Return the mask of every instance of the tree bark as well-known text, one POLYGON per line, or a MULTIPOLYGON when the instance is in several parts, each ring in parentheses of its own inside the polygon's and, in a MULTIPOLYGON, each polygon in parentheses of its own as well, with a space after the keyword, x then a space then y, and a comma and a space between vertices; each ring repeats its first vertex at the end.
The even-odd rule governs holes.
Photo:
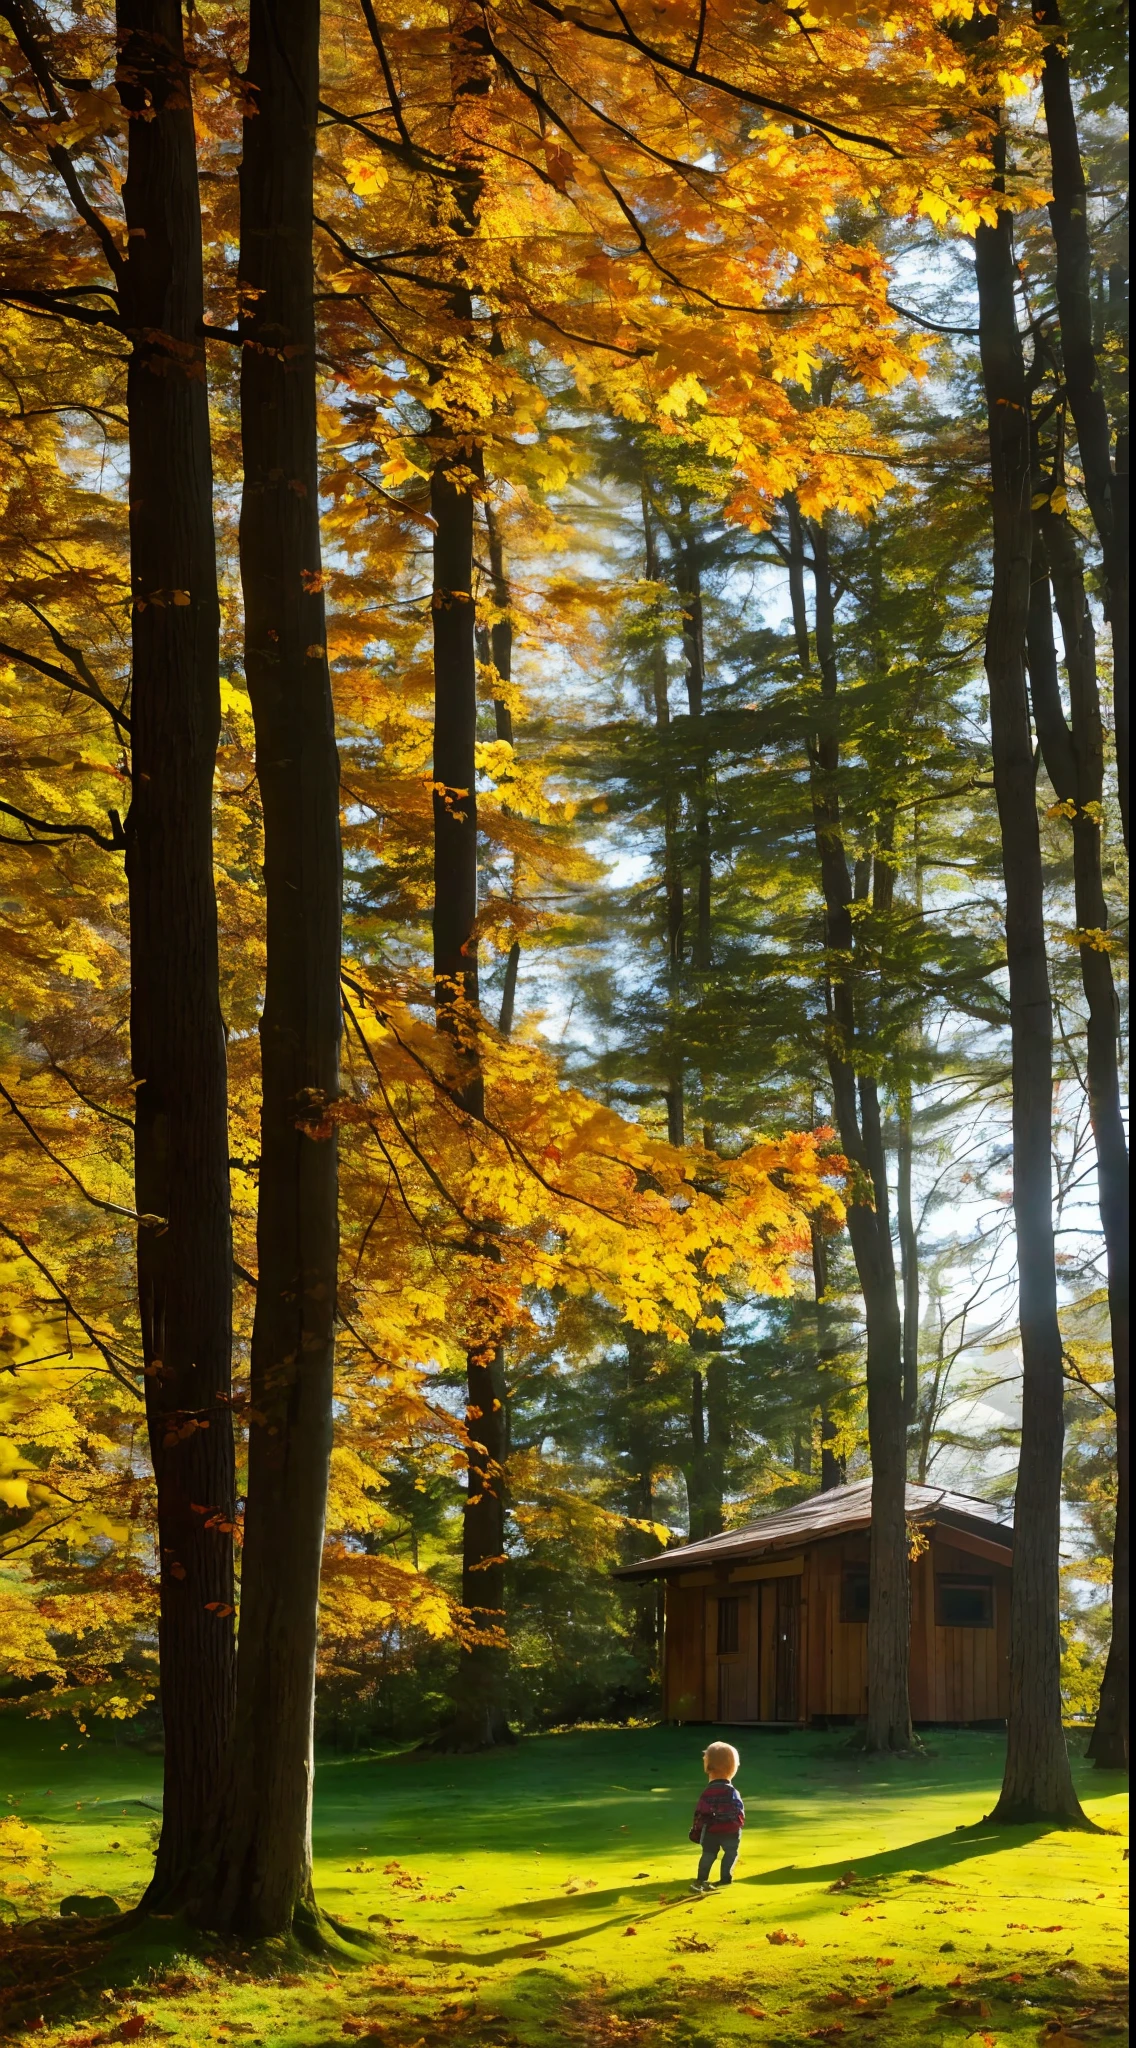
POLYGON ((1101 546, 1105 603, 1113 644, 1115 731, 1119 796, 1125 845, 1129 835, 1129 753, 1130 575, 1128 551, 1129 491, 1126 433, 1118 433, 1116 466, 1111 457, 1111 429, 1093 341, 1092 272, 1088 195, 1080 151, 1066 40, 1058 0, 1034 0, 1034 22, 1050 31, 1042 73, 1043 102, 1050 148, 1052 191, 1049 212, 1056 254, 1056 289, 1065 387, 1080 450, 1085 492, 1101 546))
MULTIPOLYGON (((508 611, 510 596, 501 533, 494 506, 488 502, 485 509, 494 604, 505 615, 494 622, 489 635, 491 660, 500 680, 507 684, 511 682, 513 631, 508 611)), ((520 953, 519 941, 513 940, 507 956, 498 1028, 502 1036, 509 1037, 513 1026, 520 953)), ((494 698, 496 738, 512 746, 514 742, 512 714, 506 699, 494 698)), ((516 865, 514 861, 513 884, 514 899, 517 885, 516 865)))
MULTIPOLYGON (((626 1435, 628 1482, 626 1498, 629 1513, 636 1521, 648 1523, 655 1520, 653 1443, 650 1419, 651 1359, 645 1334, 629 1327, 626 1336, 626 1435)), ((628 1587, 633 1605, 633 1641, 647 1673, 657 1670, 661 1646, 656 1588, 650 1584, 628 1587)), ((645 1530, 629 1530, 626 1553, 631 1561, 657 1554, 659 1541, 645 1530)))
MULTIPOLYGON (((1106 938, 1108 920, 1101 861, 1100 807, 1103 795, 1104 755, 1093 629, 1076 537, 1066 515, 1042 508, 1036 515, 1034 572, 1031 582, 1028 661, 1036 724, 1046 770, 1058 800, 1076 807, 1072 820, 1075 909, 1082 981, 1088 1015, 1086 1057, 1087 1094, 1097 1156, 1098 1203, 1105 1246, 1117 1423, 1118 1489, 1113 1565, 1113 1631, 1099 1709, 1088 1752, 1104 1769, 1128 1767, 1129 1617, 1129 1194, 1127 1145, 1119 1071, 1119 1010, 1106 938), (1070 695, 1070 722, 1064 718, 1052 621, 1051 578, 1062 630, 1070 695)), ((1035 471, 1034 497, 1041 495, 1035 471)))
MULTIPOLYGON (((678 854, 679 809, 669 748, 670 721, 669 684, 666 650, 661 631, 656 629, 652 647, 652 693, 662 772, 664 913, 667 957, 667 981, 669 1004, 669 1035, 673 1041, 666 1050, 668 1071, 665 1092, 669 1143, 680 1146, 685 1142, 684 1115, 684 1060, 679 1025, 680 987, 684 946, 684 901, 681 866, 678 854)), ((640 479, 646 580, 657 585, 663 580, 646 475, 640 479)))
MULTIPOLYGON (((433 545, 434 741, 434 896, 433 919, 435 998, 438 1023, 458 1051, 461 1105, 476 1119, 484 1115, 484 1087, 476 1042, 479 990, 477 933, 478 871, 476 774, 477 682, 473 572, 475 500, 469 481, 482 475, 482 454, 471 425, 467 434, 450 418, 435 414, 431 506, 435 527, 433 545)), ((485 1330, 467 1352, 467 1489, 463 1515, 462 1602, 469 1616, 472 1633, 461 1649, 451 1714, 432 1746, 447 1751, 477 1749, 514 1740, 507 1714, 508 1653, 503 1640, 505 1617, 505 1532, 506 1398, 504 1356, 488 1298, 485 1330)), ((460 330, 472 334, 472 304, 467 291, 456 291, 451 310, 460 330)), ((471 228, 476 214, 476 181, 471 179, 464 206, 471 228)), ((499 635, 493 658, 512 656, 499 635)))
POLYGON ((336 1103, 339 1094, 341 867, 338 768, 322 588, 318 493, 313 255, 313 176, 319 76, 319 0, 252 0, 240 194, 241 416, 244 481, 240 526, 246 672, 255 722, 257 771, 263 817, 268 969, 260 1030, 262 1086, 257 1298, 252 1339, 248 1500, 242 1578, 236 1728, 207 1924, 248 1935, 319 1933, 310 1866, 314 1695, 319 1585, 331 1440, 338 1241, 336 1103))
MULTIPOLYGON (((841 1146, 853 1169, 847 1223, 865 1308, 869 1436, 872 1469, 872 1504, 868 1637, 868 1709, 866 1743, 870 1750, 909 1750, 912 1740, 908 1677, 910 1618, 902 1329, 890 1224, 886 1164, 876 1082, 855 1069, 858 1040, 853 882, 843 841, 837 778, 840 750, 835 620, 827 535, 822 523, 811 522, 817 665, 821 673, 817 726, 809 744, 814 829, 825 905, 831 993, 826 1055, 841 1146)), ((813 676, 804 603, 804 535, 796 503, 790 499, 790 591, 795 630, 805 680, 813 676)))
POLYGON ((683 611, 683 642, 686 659, 686 686, 689 714, 694 728, 696 761, 695 766, 694 842, 696 861, 695 917, 691 963, 700 976, 709 972, 711 965, 712 927, 712 866, 710 836, 709 784, 704 733, 705 639, 701 571, 695 542, 690 537, 678 553, 685 587, 680 594, 683 611))
MULTIPOLYGON (((829 1278, 829 1250, 826 1238, 814 1220, 810 1223, 812 1265, 816 1311, 816 1352, 818 1372, 826 1376, 833 1371, 838 1353, 838 1345, 832 1325, 832 1310, 828 1300, 829 1278)), ((846 1483, 846 1466, 844 1458, 837 1455, 833 1448, 836 1432, 827 1395, 822 1396, 820 1424, 821 1490, 826 1491, 846 1483)))
POLYGON ((217 924, 212 855, 213 778, 220 723, 219 627, 203 316, 201 222, 189 70, 185 61, 179 0, 119 0, 117 86, 128 121, 128 169, 123 196, 129 239, 120 281, 123 323, 131 348, 127 374, 132 622, 133 794, 126 827, 131 939, 131 1049, 135 1095, 135 1189, 139 1214, 138 1273, 149 1443, 156 1481, 160 1578, 159 1655, 165 1747, 163 1820, 148 1906, 178 1902, 202 1848, 202 1829, 229 1740, 234 1696, 234 1454, 230 1404, 232 1250, 229 1207, 226 1052, 219 997, 217 924))
MULTIPOLYGON (((1002 843, 1012 1048, 1014 1195, 1022 1356, 1022 1427, 1016 1498, 1011 1621, 1008 1745, 1003 1788, 992 1818, 1006 1822, 1041 1821, 1084 1823, 1073 1788, 1061 1714, 1059 1561, 1063 1420, 1062 1347, 1058 1323, 1051 1192, 1052 1015, 1043 915, 1043 877, 1025 663, 1032 541, 1029 395, 1016 313, 1012 215, 1001 209, 995 226, 980 228, 975 237, 981 356, 990 441, 993 537, 992 588, 986 645, 993 767, 1002 843)), ((1003 190, 1006 144, 1002 129, 995 140, 995 187, 1003 190)))
POLYGON ((910 1425, 916 1420, 918 1405, 920 1294, 919 1278, 918 1243, 912 1195, 913 1138, 912 1123, 912 1093, 910 1081, 902 1080, 898 1091, 899 1103, 897 1156, 897 1218, 901 1257, 901 1275, 903 1299, 902 1328, 903 1380, 905 1421, 910 1425))

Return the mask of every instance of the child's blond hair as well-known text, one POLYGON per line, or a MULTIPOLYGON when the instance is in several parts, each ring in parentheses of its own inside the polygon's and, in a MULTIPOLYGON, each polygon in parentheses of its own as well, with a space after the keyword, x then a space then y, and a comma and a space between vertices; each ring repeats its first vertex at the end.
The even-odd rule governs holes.
POLYGON ((718 1741, 710 1744, 703 1754, 704 1769, 711 1775, 723 1775, 731 1779, 736 1775, 740 1764, 739 1754, 733 1746, 724 1742, 718 1741))

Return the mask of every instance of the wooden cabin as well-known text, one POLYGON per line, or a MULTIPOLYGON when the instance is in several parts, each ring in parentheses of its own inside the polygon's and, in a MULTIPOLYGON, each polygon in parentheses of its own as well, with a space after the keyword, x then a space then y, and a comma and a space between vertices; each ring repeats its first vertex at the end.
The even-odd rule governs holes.
MULTIPOLYGON (((738 1724, 821 1724, 856 1720, 866 1714, 871 1481, 835 1488, 747 1525, 616 1570, 623 1580, 661 1579, 665 1590, 664 1713, 667 1720, 738 1724)), ((985 1502, 939 1488, 908 1484, 907 1516, 926 1541, 911 1563, 911 1707, 915 1722, 963 1724, 1001 1722, 1008 1712, 1008 1653, 1013 1529, 985 1502)))

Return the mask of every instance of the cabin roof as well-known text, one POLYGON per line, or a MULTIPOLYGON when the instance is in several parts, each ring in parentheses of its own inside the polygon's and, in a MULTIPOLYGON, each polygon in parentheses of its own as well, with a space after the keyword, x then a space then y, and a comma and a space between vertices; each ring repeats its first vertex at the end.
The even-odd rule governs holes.
MULTIPOLYGON (((871 1479, 818 1493, 797 1504, 702 1541, 678 1545, 651 1558, 615 1568, 615 1575, 625 1578, 652 1578, 703 1565, 718 1565, 805 1547, 814 1542, 870 1528, 872 1485, 871 1479)), ((953 1527, 979 1535, 1006 1548, 1009 1563, 1013 1542, 1013 1528, 991 1503, 942 1488, 908 1483, 906 1490, 906 1514, 912 1522, 953 1527)))

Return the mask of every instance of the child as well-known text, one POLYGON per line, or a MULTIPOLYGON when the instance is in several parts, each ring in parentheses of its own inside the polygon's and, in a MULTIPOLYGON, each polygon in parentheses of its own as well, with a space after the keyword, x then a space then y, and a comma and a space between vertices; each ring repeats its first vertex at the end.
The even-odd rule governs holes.
POLYGON ((721 1850, 721 1873, 717 1883, 719 1888, 730 1885, 740 1843, 740 1833, 745 1821, 744 1804, 732 1781, 739 1768, 739 1754, 730 1744, 721 1741, 710 1743, 703 1756, 703 1765, 709 1781, 696 1806, 690 1839, 701 1844, 701 1855, 696 1877, 690 1889, 703 1894, 709 1889, 710 1874, 721 1850))

